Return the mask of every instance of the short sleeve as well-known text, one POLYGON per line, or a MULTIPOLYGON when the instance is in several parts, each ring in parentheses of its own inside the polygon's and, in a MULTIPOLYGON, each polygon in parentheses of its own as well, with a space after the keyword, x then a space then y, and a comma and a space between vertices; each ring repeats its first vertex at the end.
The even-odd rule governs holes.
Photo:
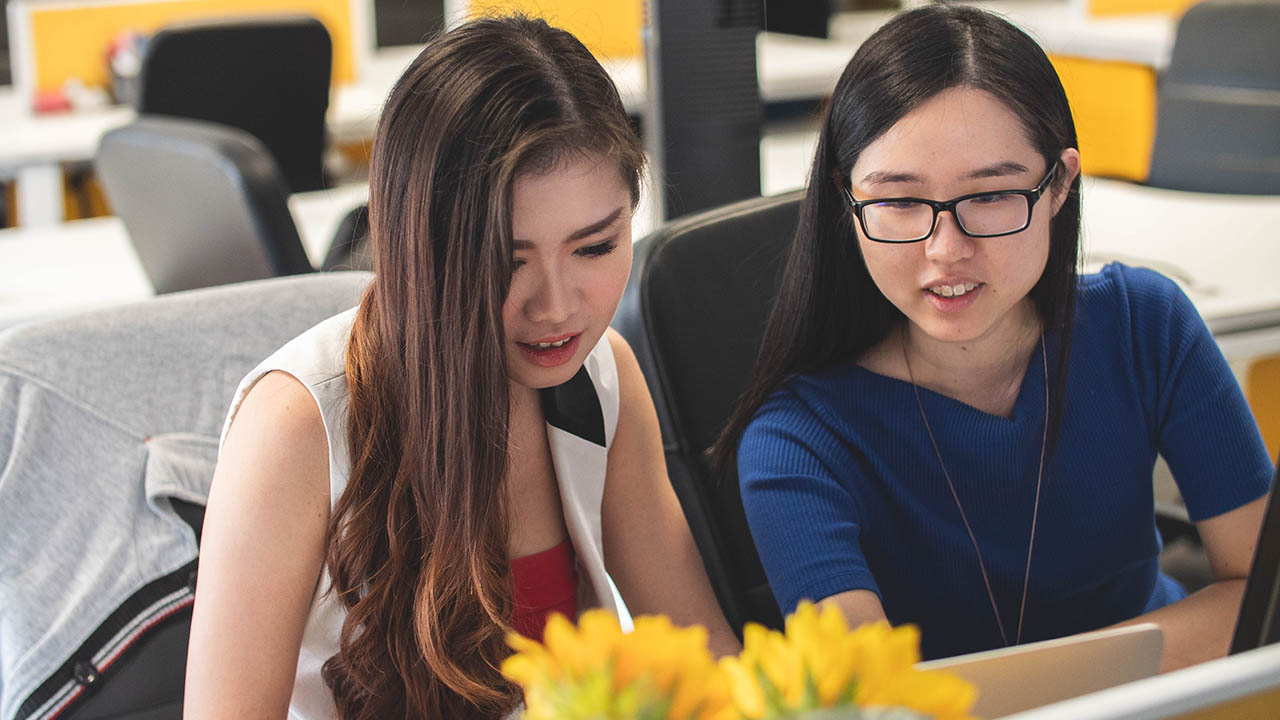
POLYGON ((1141 382, 1154 420, 1159 452, 1167 461, 1182 494, 1191 519, 1195 522, 1230 511, 1267 493, 1275 470, 1244 396, 1216 341, 1190 300, 1174 282, 1152 271, 1127 268, 1125 282, 1132 318, 1137 369, 1147 377, 1141 382))
POLYGON ((835 469, 853 467, 847 445, 793 392, 785 388, 769 398, 750 423, 738 448, 738 473, 744 509, 761 562, 782 612, 788 615, 802 599, 818 600, 847 590, 866 589, 880 594, 860 546, 861 518, 857 501, 835 469))

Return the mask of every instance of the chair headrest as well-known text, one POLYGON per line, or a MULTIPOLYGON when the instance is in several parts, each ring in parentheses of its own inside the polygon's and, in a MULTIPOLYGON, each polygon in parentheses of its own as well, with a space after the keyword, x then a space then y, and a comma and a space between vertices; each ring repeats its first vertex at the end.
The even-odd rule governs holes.
POLYGON ((131 124, 108 132, 102 138, 95 162, 113 210, 121 217, 144 269, 158 293, 306 272, 312 269, 288 208, 286 188, 271 157, 258 140, 242 130, 200 121, 160 117, 143 117, 131 124))

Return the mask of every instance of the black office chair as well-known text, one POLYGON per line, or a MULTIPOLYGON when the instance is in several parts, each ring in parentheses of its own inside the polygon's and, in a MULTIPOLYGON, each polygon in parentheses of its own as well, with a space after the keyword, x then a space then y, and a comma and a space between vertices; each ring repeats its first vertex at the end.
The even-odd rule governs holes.
POLYGON ((321 271, 344 270, 372 270, 372 255, 368 246, 369 224, 367 204, 363 204, 349 211, 340 222, 321 266, 321 271))
POLYGON ((12 718, 168 720, 180 718, 199 533, 224 418, 239 380, 269 354, 312 325, 356 304, 370 276, 364 273, 325 273, 186 292, 84 314, 26 324, 0 332, 0 531, 4 569, 0 580, 0 689, 14 702, 12 718))
POLYGON ((704 454, 716 439, 749 379, 797 219, 802 192, 754 199, 700 213, 669 224, 636 244, 632 275, 613 324, 633 347, 655 400, 671 482, 682 505, 715 592, 730 625, 739 633, 747 620, 780 628, 781 616, 762 569, 744 517, 736 477, 715 478, 704 454))
POLYGON ((168 292, 313 271, 287 204, 287 190, 268 152, 247 132, 202 121, 146 116, 131 124, 108 132, 102 138, 95 162, 111 207, 123 220, 141 262, 157 293, 168 292))
POLYGON ((1192 191, 1247 194, 1280 194, 1280 103, 1274 99, 1280 94, 1280 3, 1275 0, 1207 0, 1189 8, 1178 24, 1171 63, 1158 89, 1157 125, 1148 183, 1153 186, 1192 191))
POLYGON ((186 23, 162 28, 148 40, 139 73, 137 109, 141 114, 170 115, 219 123, 245 130, 263 143, 279 165, 289 193, 320 189, 326 185, 323 164, 325 142, 325 117, 329 102, 333 45, 323 23, 305 15, 186 23))

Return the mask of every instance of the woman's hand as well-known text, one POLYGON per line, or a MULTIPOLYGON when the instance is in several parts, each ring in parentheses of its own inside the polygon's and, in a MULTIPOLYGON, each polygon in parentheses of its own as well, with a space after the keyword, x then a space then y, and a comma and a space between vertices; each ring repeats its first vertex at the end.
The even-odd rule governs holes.
POLYGON ((1265 495, 1245 505, 1196 523, 1215 579, 1214 583, 1182 600, 1120 624, 1120 626, 1152 621, 1164 631, 1164 649, 1160 671, 1165 672, 1224 656, 1228 653, 1238 616, 1245 584, 1250 569, 1269 495, 1265 495))

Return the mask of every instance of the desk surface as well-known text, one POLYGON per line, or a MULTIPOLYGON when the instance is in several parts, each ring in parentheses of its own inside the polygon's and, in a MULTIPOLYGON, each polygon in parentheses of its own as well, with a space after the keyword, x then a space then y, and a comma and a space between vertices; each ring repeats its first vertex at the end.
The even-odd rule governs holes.
MULTIPOLYGON (((1221 342, 1225 337, 1280 327, 1280 283, 1274 282, 1274 268, 1280 265, 1280 246, 1271 237, 1280 222, 1280 196, 1226 196, 1163 190, 1113 180, 1086 178, 1083 188, 1084 212, 1082 247, 1086 272, 1114 260, 1156 268, 1180 283, 1221 342)), ((122 223, 116 218, 97 218, 52 226, 0 230, 0 327, 28 318, 148 297, 153 292, 139 265, 122 223)), ((363 185, 297 195, 290 202, 310 257, 320 260, 341 216, 368 196, 363 185)), ((771 194, 801 186, 812 137, 799 132, 774 138, 761 149, 766 171, 764 191, 771 194)), ((654 226, 644 208, 639 209, 632 230, 638 238, 654 226)))
MULTIPOLYGON (((155 294, 134 251, 123 223, 118 217, 100 217, 48 226, 0 230, 0 329, 17 322, 55 314, 93 309, 107 305, 142 300, 155 294)), ((290 207, 308 255, 315 265, 322 261, 339 223, 348 210, 367 201, 367 186, 357 185, 295 195, 290 198, 290 207)))

